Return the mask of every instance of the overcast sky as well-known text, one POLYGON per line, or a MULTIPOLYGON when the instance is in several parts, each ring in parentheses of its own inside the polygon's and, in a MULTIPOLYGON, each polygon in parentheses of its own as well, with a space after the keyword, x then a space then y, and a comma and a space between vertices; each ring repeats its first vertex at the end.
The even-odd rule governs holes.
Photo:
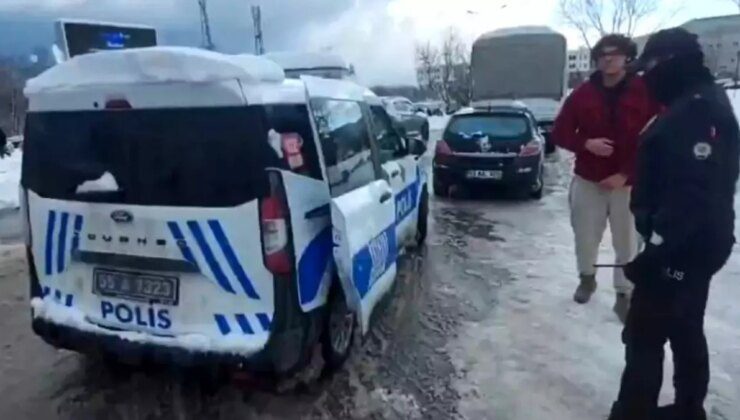
MULTIPOLYGON (((496 28, 521 25, 549 25, 568 35, 570 47, 583 43, 575 32, 563 25, 557 10, 558 0, 209 0, 209 11, 214 40, 218 48, 226 52, 252 52, 253 34, 250 10, 251 4, 262 4, 265 45, 268 50, 329 50, 339 53, 356 66, 361 81, 367 84, 411 84, 415 82, 414 59, 414 44, 428 40, 438 42, 449 27, 455 27, 468 43, 482 33, 496 28)), ((197 0, 0 0, 0 16, 52 20, 60 17, 97 19, 112 21, 150 24, 162 29, 165 34, 186 34, 171 42, 200 39, 197 0)), ((675 25, 694 18, 734 13, 738 11, 730 0, 663 0, 660 17, 646 23, 640 31, 649 31, 658 26, 675 25)))

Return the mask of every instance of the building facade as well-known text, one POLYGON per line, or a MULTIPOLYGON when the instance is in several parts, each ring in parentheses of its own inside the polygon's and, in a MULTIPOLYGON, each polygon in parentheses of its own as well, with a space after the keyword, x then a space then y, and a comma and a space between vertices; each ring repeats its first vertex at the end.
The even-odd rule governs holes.
POLYGON ((587 79, 593 70, 593 65, 591 58, 590 50, 585 47, 578 48, 580 49, 568 51, 567 61, 568 79, 568 84, 570 88, 574 88, 587 79))

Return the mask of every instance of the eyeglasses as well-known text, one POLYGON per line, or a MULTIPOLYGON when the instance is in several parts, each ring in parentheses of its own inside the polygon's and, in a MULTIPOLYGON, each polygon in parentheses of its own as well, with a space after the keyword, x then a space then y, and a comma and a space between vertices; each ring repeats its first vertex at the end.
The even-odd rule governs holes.
POLYGON ((625 56, 627 55, 622 52, 618 51, 611 51, 607 52, 601 52, 596 58, 597 61, 602 60, 615 58, 622 57, 627 57, 625 56))

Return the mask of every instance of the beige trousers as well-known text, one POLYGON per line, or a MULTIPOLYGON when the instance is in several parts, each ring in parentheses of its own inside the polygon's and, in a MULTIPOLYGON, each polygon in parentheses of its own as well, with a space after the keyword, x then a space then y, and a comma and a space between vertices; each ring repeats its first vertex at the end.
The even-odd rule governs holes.
MULTIPOLYGON (((595 265, 598 261, 599 248, 608 222, 611 232, 614 251, 616 255, 615 264, 624 264, 630 262, 637 253, 638 241, 633 216, 629 208, 631 191, 628 187, 611 191, 603 189, 597 184, 575 176, 571 185, 570 194, 571 223, 575 234, 576 256, 578 270, 581 275, 596 275, 595 265)), ((613 276, 614 288, 619 293, 631 293, 633 286, 631 282, 627 280, 621 268, 615 268, 613 276)))

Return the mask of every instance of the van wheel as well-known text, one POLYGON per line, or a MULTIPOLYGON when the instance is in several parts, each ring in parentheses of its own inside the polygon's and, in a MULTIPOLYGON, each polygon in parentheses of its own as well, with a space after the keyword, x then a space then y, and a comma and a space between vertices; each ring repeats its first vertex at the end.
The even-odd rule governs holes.
POLYGON ((346 299, 342 288, 337 279, 333 283, 329 296, 326 320, 322 335, 322 352, 325 363, 324 370, 330 372, 336 371, 342 366, 349 356, 353 342, 357 323, 355 313, 351 311, 347 305, 346 299))
POLYGON ((424 188, 420 201, 418 216, 417 231, 416 238, 418 246, 422 246, 427 236, 428 225, 429 203, 429 196, 426 188, 424 188))

